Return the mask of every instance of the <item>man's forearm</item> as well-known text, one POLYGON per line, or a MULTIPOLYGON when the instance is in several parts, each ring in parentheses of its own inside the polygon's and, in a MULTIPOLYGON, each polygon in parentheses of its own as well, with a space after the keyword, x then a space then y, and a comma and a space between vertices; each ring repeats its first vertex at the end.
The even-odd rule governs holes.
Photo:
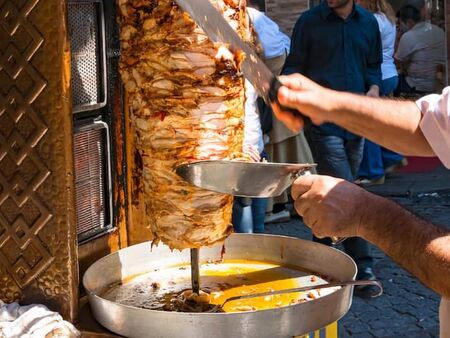
POLYGON ((358 95, 346 93, 340 93, 336 95, 331 94, 330 99, 334 101, 332 107, 328 120, 341 126, 357 134, 365 137, 381 145, 405 155, 428 156, 433 156, 434 153, 424 136, 419 126, 422 115, 415 103, 410 101, 398 101, 383 99, 370 98, 358 95))
POLYGON ((421 219, 393 202, 372 194, 373 199, 365 217, 361 220, 362 224, 358 231, 358 235, 373 243, 418 278, 424 284, 443 296, 450 297, 450 253, 448 249, 450 245, 450 233, 432 224, 421 219))

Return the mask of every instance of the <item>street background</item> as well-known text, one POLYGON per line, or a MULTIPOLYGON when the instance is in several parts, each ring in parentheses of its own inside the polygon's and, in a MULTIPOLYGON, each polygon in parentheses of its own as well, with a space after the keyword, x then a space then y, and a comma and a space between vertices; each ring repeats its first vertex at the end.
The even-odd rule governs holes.
MULTIPOLYGON (((439 337, 439 329, 438 310, 440 297, 422 284, 378 249, 372 245, 372 251, 374 258, 374 270, 378 279, 383 283, 384 293, 380 298, 365 300, 354 297, 352 307, 345 317, 339 321, 339 337, 370 338, 374 337, 387 338, 418 338, 439 337)), ((431 162, 417 162, 413 160, 413 168, 407 168, 403 172, 393 174, 387 178, 385 184, 368 189, 373 192, 391 199, 402 205, 423 218, 450 229, 450 171, 445 169, 442 165, 431 162)), ((292 217, 290 222, 266 224, 266 232, 308 239, 312 238, 311 231, 301 221, 298 217, 292 217)))

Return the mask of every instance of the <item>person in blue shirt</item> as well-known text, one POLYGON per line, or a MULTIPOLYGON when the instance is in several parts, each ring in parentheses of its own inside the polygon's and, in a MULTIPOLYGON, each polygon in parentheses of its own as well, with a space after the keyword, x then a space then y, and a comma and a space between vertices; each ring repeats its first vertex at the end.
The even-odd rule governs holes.
MULTIPOLYGON (((382 79, 381 75, 382 49, 379 27, 373 14, 359 6, 354 4, 353 0, 325 0, 319 5, 302 14, 294 28, 291 40, 291 48, 283 70, 283 74, 301 73, 323 86, 336 90, 364 94, 378 98, 382 79)), ((330 123, 319 125, 310 125, 305 128, 305 134, 316 162, 318 173, 345 179, 351 182, 355 180, 362 156, 364 140, 342 128, 330 123)), ((350 238, 343 243, 346 251, 354 259, 358 266, 358 279, 374 279, 373 262, 368 243, 360 238, 350 238)), ((376 289, 369 287, 357 289, 354 294, 369 298, 376 289)), ((331 245, 331 240, 314 238, 314 240, 331 245)))

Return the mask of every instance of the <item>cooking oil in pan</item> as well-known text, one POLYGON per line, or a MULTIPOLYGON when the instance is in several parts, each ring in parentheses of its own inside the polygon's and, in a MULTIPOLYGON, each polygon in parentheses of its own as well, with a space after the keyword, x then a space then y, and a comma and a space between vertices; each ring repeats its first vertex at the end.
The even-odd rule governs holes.
MULTIPOLYGON (((198 307, 184 306, 180 302, 180 295, 191 287, 190 274, 190 264, 175 266, 150 272, 124 280, 119 284, 113 285, 100 296, 104 298, 125 305, 155 310, 203 312, 216 305, 220 305, 227 299, 234 296, 326 283, 324 279, 318 276, 302 270, 264 262, 241 260, 226 260, 224 261, 203 263, 200 267, 200 285, 207 299, 208 306, 203 305, 198 307)), ((227 303, 221 311, 228 312, 254 311, 286 306, 314 299, 330 293, 336 290, 332 288, 301 293, 297 293, 277 295, 240 300, 227 303)))

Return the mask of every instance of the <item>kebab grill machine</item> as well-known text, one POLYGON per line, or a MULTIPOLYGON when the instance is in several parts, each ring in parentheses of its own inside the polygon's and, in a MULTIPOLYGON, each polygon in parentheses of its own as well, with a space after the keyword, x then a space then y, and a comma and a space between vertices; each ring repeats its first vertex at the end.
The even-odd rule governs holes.
MULTIPOLYGON (((75 322, 86 336, 106 335, 98 323, 115 334, 134 337, 294 337, 325 326, 341 318, 351 306, 353 285, 331 288, 226 301, 232 297, 335 282, 352 281, 356 275, 356 266, 348 256, 338 250, 295 238, 257 234, 230 234, 226 229, 221 239, 192 249, 172 250, 156 238, 150 229, 146 212, 145 161, 137 136, 135 117, 130 111, 129 92, 119 76, 120 42, 121 37, 118 21, 122 1, 82 0, 0 0, 0 263, 0 298, 6 302, 41 303, 62 314, 65 319, 75 322), (192 299, 194 293, 201 299, 192 299)), ((151 12, 159 1, 129 1, 151 12)), ((233 84, 241 83, 240 96, 243 92, 242 80, 232 73, 233 84)), ((224 1, 224 5, 243 6, 243 2, 224 1)), ((242 126, 236 128, 242 135, 242 126)), ((226 196, 229 206, 232 198, 226 196)))

